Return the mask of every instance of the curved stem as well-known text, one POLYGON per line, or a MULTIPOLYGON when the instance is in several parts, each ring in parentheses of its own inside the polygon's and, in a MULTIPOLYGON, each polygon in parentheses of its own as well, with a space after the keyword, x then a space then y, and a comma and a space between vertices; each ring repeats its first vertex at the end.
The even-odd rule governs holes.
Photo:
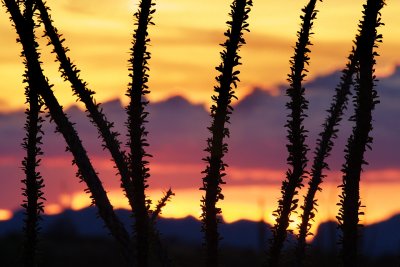
POLYGON ((30 88, 38 93, 41 97, 49 110, 51 118, 57 124, 57 129, 63 136, 68 146, 68 150, 70 150, 74 157, 74 162, 79 168, 77 175, 87 184, 88 188, 86 191, 91 193, 91 198, 93 202, 98 208, 99 215, 104 221, 111 233, 117 241, 127 262, 131 262, 129 236, 124 227, 115 214, 112 206, 99 178, 90 161, 79 137, 72 124, 64 113, 62 108, 55 97, 46 77, 45 77, 41 68, 40 60, 40 56, 37 50, 38 45, 35 40, 34 31, 34 24, 33 20, 25 20, 20 11, 18 6, 14 0, 3 0, 10 14, 21 43, 23 47, 23 53, 27 70, 27 75, 30 88))
POLYGON ((110 152, 121 177, 121 186, 124 190, 130 205, 133 210, 133 190, 132 183, 130 178, 126 156, 120 147, 121 142, 118 139, 119 133, 112 131, 113 123, 109 122, 106 116, 103 112, 99 104, 97 104, 93 98, 94 93, 95 92, 87 88, 87 83, 82 80, 79 76, 79 71, 66 54, 69 49, 63 46, 64 40, 53 25, 48 9, 45 5, 42 0, 36 0, 36 5, 40 13, 41 20, 45 27, 45 33, 49 39, 49 44, 52 44, 54 48, 52 53, 55 53, 60 65, 59 69, 65 79, 70 81, 74 93, 85 105, 89 116, 93 124, 96 126, 99 133, 103 140, 104 145, 110 152))

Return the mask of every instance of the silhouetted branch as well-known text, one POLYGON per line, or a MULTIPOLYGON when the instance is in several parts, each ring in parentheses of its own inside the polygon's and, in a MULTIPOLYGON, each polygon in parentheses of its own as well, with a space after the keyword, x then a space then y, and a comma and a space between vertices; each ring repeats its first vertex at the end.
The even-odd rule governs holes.
POLYGON ((225 33, 227 40, 221 45, 224 49, 221 54, 222 63, 216 68, 221 74, 215 79, 219 84, 213 88, 218 96, 212 96, 212 100, 217 104, 211 106, 212 125, 208 128, 212 135, 207 141, 207 147, 205 150, 210 155, 203 159, 208 164, 204 172, 203 187, 200 189, 206 191, 206 195, 202 199, 202 230, 205 234, 205 242, 207 253, 206 263, 208 267, 214 267, 218 266, 218 249, 220 237, 218 231, 219 216, 221 209, 216 207, 218 200, 223 199, 220 185, 225 183, 223 180, 224 172, 227 165, 223 161, 223 156, 228 152, 228 145, 224 142, 224 138, 229 136, 229 129, 224 126, 228 123, 233 109, 231 105, 232 98, 236 98, 232 85, 236 88, 240 71, 233 69, 240 64, 240 57, 237 52, 244 43, 243 32, 248 30, 248 25, 247 21, 252 1, 244 0, 235 0, 231 5, 231 9, 230 16, 233 20, 227 22, 229 28, 225 33))
POLYGON ((156 223, 162 211, 162 208, 166 206, 167 202, 170 201, 171 197, 175 195, 170 188, 159 201, 155 209, 151 214, 150 229, 150 234, 152 247, 160 262, 163 267, 170 267, 171 265, 171 261, 168 254, 167 248, 162 244, 161 237, 159 232, 156 228, 156 223))
POLYGON ((41 175, 37 170, 41 160, 37 157, 43 154, 41 148, 40 148, 42 136, 41 124, 44 120, 39 116, 41 105, 38 95, 27 87, 26 90, 27 101, 29 104, 29 109, 26 110, 27 120, 25 125, 25 129, 28 135, 24 138, 23 148, 28 152, 22 163, 23 169, 25 173, 25 178, 21 182, 26 186, 23 189, 23 195, 26 199, 23 200, 22 206, 25 210, 24 229, 25 235, 23 257, 24 266, 36 266, 37 264, 36 254, 40 215, 43 211, 44 205, 42 201, 44 201, 43 193, 41 189, 44 187, 44 181, 41 175))
POLYGON ((288 116, 287 124, 285 125, 288 129, 288 133, 287 137, 289 141, 287 147, 289 154, 287 160, 288 164, 292 166, 292 169, 288 169, 286 173, 286 180, 283 181, 281 189, 282 197, 278 202, 278 209, 273 212, 276 217, 276 222, 272 230, 273 234, 272 244, 269 252, 270 256, 268 263, 270 267, 278 266, 280 256, 283 244, 287 236, 291 213, 297 209, 299 199, 295 198, 298 194, 297 190, 303 187, 302 181, 307 173, 305 169, 308 161, 306 154, 309 147, 305 144, 306 132, 303 125, 303 121, 306 116, 304 112, 308 107, 308 102, 304 97, 305 90, 302 84, 307 72, 305 66, 309 64, 309 58, 308 54, 310 51, 309 46, 312 45, 310 41, 311 31, 313 25, 313 21, 316 17, 317 12, 315 8, 317 0, 310 0, 306 7, 302 9, 304 15, 301 16, 302 22, 301 29, 298 33, 298 41, 296 42, 295 53, 290 61, 291 65, 291 72, 288 79, 290 86, 285 93, 291 98, 286 106, 291 112, 288 116))
POLYGON ((151 247, 158 259, 162 267, 169 267, 173 266, 172 262, 169 256, 168 251, 165 245, 162 243, 160 234, 158 230, 156 229, 155 225, 151 225, 150 228, 150 233, 151 247))
POLYGON ((133 208, 135 220, 135 231, 137 248, 137 264, 142 267, 148 267, 149 235, 149 206, 151 201, 146 197, 145 190, 148 186, 147 179, 149 175, 148 161, 144 158, 152 156, 144 151, 148 144, 146 138, 148 133, 144 127, 148 113, 144 110, 148 103, 144 98, 149 92, 147 84, 149 75, 147 74, 148 68, 147 63, 151 56, 147 49, 147 44, 151 41, 148 37, 148 25, 153 25, 152 19, 152 15, 156 10, 152 8, 155 4, 150 0, 141 0, 139 6, 139 11, 134 14, 137 27, 134 32, 131 51, 130 68, 130 72, 131 81, 128 89, 127 96, 131 99, 127 108, 128 118, 127 124, 129 140, 128 145, 130 147, 129 164, 129 169, 132 177, 134 194, 133 197, 133 208))
POLYGON ((61 133, 64 137, 68 146, 67 150, 71 151, 74 157, 74 162, 78 167, 77 175, 86 183, 88 187, 85 191, 91 194, 91 198, 93 202, 98 208, 99 214, 119 244, 126 260, 130 262, 129 236, 124 227, 114 213, 113 208, 99 179, 75 130, 72 124, 64 113, 62 108, 55 97, 46 77, 45 77, 41 68, 40 55, 37 50, 38 45, 35 40, 34 31, 34 23, 33 19, 25 20, 20 11, 18 6, 14 0, 2 0, 10 14, 16 30, 19 37, 18 41, 22 44, 26 67, 29 86, 31 90, 35 90, 41 97, 49 110, 52 119, 57 124, 57 131, 61 133))
MULTIPOLYGON (((353 77, 356 70, 357 60, 357 52, 353 46, 351 54, 348 56, 349 61, 342 73, 340 84, 336 88, 336 93, 333 99, 333 101, 328 111, 328 115, 323 125, 323 130, 319 135, 316 148, 314 154, 314 159, 311 171, 311 176, 307 193, 304 199, 304 203, 302 207, 303 211, 299 227, 298 241, 296 255, 298 266, 302 266, 305 254, 306 246, 306 237, 313 234, 310 233, 311 223, 316 214, 318 204, 315 198, 317 191, 321 191, 320 185, 326 176, 323 172, 325 170, 329 170, 329 167, 325 160, 329 155, 334 145, 333 140, 337 138, 338 128, 339 124, 342 119, 343 114, 347 107, 348 99, 350 93, 350 89, 353 84, 353 77)), ((356 48, 358 46, 355 42, 356 48)))
POLYGON ((166 205, 169 200, 170 202, 171 197, 175 195, 175 192, 174 194, 170 188, 159 201, 155 209, 151 214, 151 222, 154 223, 156 222, 162 211, 162 207, 163 209, 166 205))
POLYGON ((121 177, 121 185, 129 201, 130 205, 133 210, 133 190, 132 183, 130 178, 126 156, 120 147, 121 143, 118 139, 119 133, 112 130, 113 126, 113 123, 108 121, 100 105, 96 103, 93 97, 95 92, 87 88, 87 83, 82 80, 79 76, 80 71, 66 54, 70 50, 62 45, 65 40, 55 27, 52 24, 52 20, 50 14, 48 13, 49 9, 42 0, 36 0, 36 5, 40 13, 41 20, 45 27, 45 33, 49 40, 49 45, 53 45, 54 48, 52 52, 56 54, 56 57, 60 64, 59 70, 65 80, 70 81, 73 90, 78 99, 84 103, 88 112, 88 116, 96 127, 104 143, 103 147, 109 150, 115 163, 121 177))
MULTIPOLYGON (((26 150, 27 154, 22 163, 23 169, 25 173, 25 177, 21 182, 26 186, 23 189, 23 195, 25 198, 21 206, 25 209, 24 230, 25 234, 24 238, 23 253, 23 263, 25 267, 32 267, 37 266, 37 245, 38 239, 40 214, 44 212, 43 210, 44 206, 43 202, 45 199, 41 190, 44 186, 44 181, 40 173, 37 169, 40 163, 39 158, 43 153, 40 147, 43 133, 42 129, 42 124, 43 120, 40 115, 41 111, 42 103, 38 96, 37 92, 27 86, 25 91, 26 101, 29 105, 25 113, 27 115, 25 127, 26 133, 22 146, 26 150)), ((32 18, 32 3, 26 0, 24 17, 28 18, 32 18)), ((24 75, 25 81, 29 82, 29 76, 26 71, 24 75)))
POLYGON ((377 93, 374 87, 375 76, 374 73, 375 57, 379 54, 373 50, 377 47, 377 42, 381 42, 382 36, 377 34, 377 28, 382 24, 380 18, 380 11, 384 4, 384 0, 367 0, 367 4, 364 6, 363 19, 359 26, 360 33, 357 37, 359 61, 355 89, 356 93, 353 100, 355 107, 355 113, 350 119, 356 123, 345 149, 345 163, 342 170, 343 174, 342 194, 340 196, 340 208, 338 216, 339 226, 343 233, 342 242, 343 246, 342 251, 343 263, 345 267, 358 266, 358 241, 359 215, 364 214, 359 210, 361 206, 359 188, 360 178, 363 164, 367 164, 364 158, 364 154, 367 148, 371 149, 371 144, 373 139, 369 135, 372 129, 372 111, 378 102, 377 97, 377 93))

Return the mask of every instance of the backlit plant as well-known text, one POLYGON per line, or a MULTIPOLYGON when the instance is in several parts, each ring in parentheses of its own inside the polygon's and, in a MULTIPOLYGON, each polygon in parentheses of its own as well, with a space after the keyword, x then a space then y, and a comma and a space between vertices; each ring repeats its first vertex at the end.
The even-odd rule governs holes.
MULTIPOLYGON (((22 45, 22 56, 25 66, 24 81, 27 85, 25 91, 27 105, 25 130, 26 134, 22 145, 26 152, 22 165, 25 174, 22 205, 25 210, 23 266, 38 266, 37 245, 39 229, 39 220, 44 208, 42 189, 45 183, 38 169, 42 154, 40 146, 42 142, 42 106, 46 111, 51 121, 55 123, 56 129, 65 139, 68 151, 73 155, 73 163, 78 169, 76 176, 85 183, 93 205, 97 207, 99 216, 117 243, 127 266, 151 267, 150 254, 156 254, 162 266, 173 266, 157 228, 157 221, 164 207, 174 194, 170 188, 152 211, 150 207, 151 201, 146 194, 147 181, 150 176, 146 123, 148 114, 146 95, 150 93, 148 86, 150 53, 147 47, 150 41, 148 27, 153 25, 152 17, 155 12, 153 0, 139 0, 139 9, 134 15, 134 30, 129 62, 130 80, 127 92, 128 100, 126 125, 128 132, 127 152, 124 150, 118 134, 94 98, 95 93, 80 76, 80 71, 67 54, 69 50, 64 44, 65 40, 54 25, 50 15, 50 10, 42 0, 2 0, 18 36, 17 42, 22 45), (77 132, 53 93, 53 86, 44 74, 36 30, 39 25, 44 25, 44 34, 59 64, 59 72, 64 79, 70 82, 73 93, 85 106, 88 118, 96 127, 104 149, 109 150, 121 181, 121 186, 129 202, 133 219, 132 236, 116 215, 100 179, 90 160, 77 132)), ((318 139, 311 168, 307 171, 308 156, 307 131, 304 126, 308 104, 304 83, 310 58, 312 27, 317 14, 316 8, 317 0, 310 0, 303 10, 302 21, 293 56, 290 61, 289 86, 286 93, 289 98, 286 107, 288 111, 286 127, 287 131, 288 169, 281 187, 282 196, 274 213, 276 219, 265 265, 273 267, 279 266, 282 251, 290 229, 291 216, 300 210, 301 214, 294 262, 294 266, 303 266, 307 247, 306 237, 310 234, 311 223, 317 212, 316 192, 321 190, 321 184, 329 167, 326 161, 333 147, 348 100, 352 85, 355 92, 353 100, 355 114, 350 118, 354 124, 352 133, 348 140, 344 156, 342 193, 340 197, 338 220, 342 235, 342 259, 344 266, 357 266, 359 221, 362 214, 359 187, 362 168, 365 163, 364 152, 371 146, 372 111, 378 102, 375 84, 374 69, 377 43, 383 38, 376 30, 381 24, 379 12, 384 5, 384 0, 367 0, 352 51, 349 56, 318 139), (298 194, 308 176, 310 177, 304 203, 300 206, 298 194)), ((207 141, 204 176, 201 189, 205 194, 201 200, 202 216, 202 228, 206 253, 206 267, 220 267, 219 252, 220 235, 218 228, 222 211, 217 205, 224 197, 221 186, 225 183, 226 167, 224 157, 228 151, 226 140, 230 134, 228 127, 233 110, 232 105, 239 80, 237 67, 241 64, 238 52, 245 43, 244 32, 249 31, 248 16, 253 3, 249 0, 234 0, 231 5, 230 19, 220 54, 222 62, 215 68, 218 72, 210 113, 212 122, 208 129, 211 135, 207 141)))

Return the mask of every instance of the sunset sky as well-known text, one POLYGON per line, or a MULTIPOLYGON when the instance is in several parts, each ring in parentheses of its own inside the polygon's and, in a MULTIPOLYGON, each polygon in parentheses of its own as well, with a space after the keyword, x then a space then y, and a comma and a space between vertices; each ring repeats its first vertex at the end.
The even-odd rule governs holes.
MULTIPOLYGON (((219 62, 219 43, 223 42, 230 1, 220 1, 204 0, 201 4, 191 1, 177 0, 157 1, 157 12, 154 17, 155 25, 150 30, 152 60, 150 85, 152 89, 151 100, 161 100, 172 95, 181 95, 196 103, 209 102, 211 89, 214 84, 215 67, 219 62)), ((82 71, 83 76, 97 93, 97 99, 100 101, 123 96, 128 82, 127 62, 132 32, 132 13, 137 9, 137 2, 128 0, 114 1, 101 0, 71 1, 64 0, 60 1, 49 0, 48 4, 52 9, 52 14, 56 25, 66 38, 71 56, 82 71)), ((305 1, 287 0, 272 2, 256 0, 250 16, 251 33, 246 34, 247 45, 242 49, 243 64, 240 77, 242 82, 238 91, 239 96, 247 94, 252 87, 258 86, 268 90, 275 90, 277 85, 285 82, 288 69, 288 61, 293 52, 292 47, 295 43, 299 22, 300 9, 305 5, 305 1)), ((314 28, 313 47, 313 55, 310 68, 310 77, 321 75, 343 67, 354 38, 364 1, 360 0, 338 0, 318 3, 319 15, 314 28)), ((23 67, 19 58, 20 46, 15 43, 16 36, 2 7, 0 19, 1 48, 0 55, 0 110, 5 111, 14 110, 23 106, 23 90, 20 82, 23 67)), ((386 25, 379 30, 384 36, 384 43, 379 50, 382 55, 379 59, 377 70, 378 75, 388 75, 399 62, 400 24, 398 13, 400 6, 399 1, 388 1, 388 6, 383 9, 383 19, 386 25)), ((58 65, 47 49, 43 47, 43 58, 46 63, 46 73, 55 87, 66 106, 75 102, 68 87, 62 81, 57 72, 58 65)))
MULTIPOLYGON (((223 42, 231 1, 204 0, 200 2, 184 0, 156 0, 155 26, 150 27, 151 48, 149 98, 152 103, 160 103, 154 110, 159 112, 166 102, 178 119, 180 104, 194 112, 185 124, 184 132, 195 124, 199 124, 204 130, 196 140, 182 134, 176 134, 187 147, 171 147, 179 141, 168 139, 157 139, 159 132, 166 131, 168 124, 152 125, 151 152, 154 156, 151 167, 152 178, 150 194, 155 203, 169 185, 175 190, 176 196, 162 214, 168 217, 200 216, 199 200, 202 192, 197 189, 201 186, 201 172, 204 166, 201 160, 207 135, 206 128, 209 120, 203 108, 209 105, 216 74, 215 66, 219 65, 219 43, 223 42), (189 103, 179 98, 176 103, 166 100, 175 96, 183 96, 189 103), (185 156, 178 155, 185 152, 190 153, 185 156)), ((129 81, 128 72, 129 51, 133 29, 133 13, 137 8, 137 1, 80 0, 47 0, 56 26, 66 39, 65 44, 72 50, 69 54, 82 73, 82 77, 96 93, 96 99, 102 103, 119 98, 124 105, 128 101, 124 95, 129 81)), ((300 21, 301 9, 307 2, 296 0, 267 1, 255 0, 249 19, 251 33, 245 33, 246 45, 241 49, 242 62, 239 86, 237 92, 239 99, 245 99, 257 88, 279 98, 286 83, 286 79, 300 21)), ((240 156, 247 149, 236 144, 249 144, 239 139, 244 129, 257 132, 257 128, 237 121, 233 132, 233 156, 228 157, 233 163, 228 170, 228 180, 233 182, 223 187, 227 198, 221 204, 226 221, 244 219, 258 220, 262 217, 270 222, 279 197, 279 186, 285 170, 285 139, 284 121, 274 122, 263 121, 266 133, 270 122, 278 130, 269 137, 258 137, 261 144, 249 145, 258 148, 262 145, 267 149, 279 148, 277 160, 273 151, 262 161, 281 162, 274 165, 242 160, 240 156), (247 129, 238 126, 247 125, 247 129)), ((0 168, 2 185, 0 189, 0 219, 8 217, 8 211, 17 209, 22 199, 19 195, 21 174, 20 166, 23 152, 19 145, 22 139, 23 117, 21 111, 24 107, 24 86, 21 81, 24 68, 20 57, 21 47, 15 42, 16 36, 3 6, 0 11, 0 108, 1 115, 0 137, 10 136, 10 145, 1 145, 0 168), (15 152, 10 148, 16 143, 15 152), (19 130, 16 136, 9 134, 19 130)), ((360 0, 338 0, 318 2, 318 16, 314 26, 313 45, 308 80, 330 75, 344 66, 354 38, 364 1, 360 0)), ((70 167, 70 155, 62 153, 64 146, 61 136, 54 135, 50 130, 43 168, 47 195, 46 212, 56 213, 67 207, 78 209, 88 205, 88 199, 74 175, 75 170, 70 167)), ((394 150, 386 155, 395 155, 398 159, 370 155, 378 160, 375 168, 372 162, 365 174, 365 180, 362 184, 362 196, 366 214, 363 223, 373 223, 387 218, 400 210, 397 197, 400 185, 400 158, 394 150)), ((400 61, 400 2, 391 0, 383 10, 382 18, 385 25, 379 29, 384 41, 380 46, 376 72, 379 77, 393 83, 389 86, 400 85, 400 76, 395 76, 395 70, 400 61)), ((331 177, 324 187, 323 193, 317 197, 321 203, 316 221, 321 222, 335 217, 337 210, 336 204, 339 191, 341 157, 337 155, 334 159, 336 169, 331 170, 331 177)), ((61 103, 67 108, 76 102, 67 83, 59 76, 57 64, 44 39, 40 41, 45 71, 61 103)), ((105 184, 115 207, 128 207, 120 192, 118 179, 112 180, 115 172, 107 154, 98 149, 91 152, 97 170, 107 178, 105 184)), ((84 136, 90 138, 95 132, 82 126, 84 136)), ((395 135, 388 131, 381 135, 383 144, 386 136, 395 135)), ((320 125, 322 121, 313 121, 310 125, 320 125)), ((320 129, 316 127, 311 135, 315 136, 320 129)), ((400 150, 399 142, 391 146, 400 150)), ((125 119, 119 118, 122 127, 125 119)), ((173 134, 162 137, 174 138, 173 134)), ((70 112, 80 113, 74 109, 70 112)), ((281 106, 284 113, 284 102, 281 106)))

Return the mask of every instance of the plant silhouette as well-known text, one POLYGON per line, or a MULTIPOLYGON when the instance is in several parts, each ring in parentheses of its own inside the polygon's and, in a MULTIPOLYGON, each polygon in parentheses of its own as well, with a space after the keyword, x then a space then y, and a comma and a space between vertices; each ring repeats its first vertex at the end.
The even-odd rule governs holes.
POLYGON ((147 62, 150 58, 150 54, 147 50, 147 44, 149 41, 147 29, 149 24, 153 24, 151 14, 155 12, 154 5, 151 0, 142 0, 139 5, 139 11, 134 15, 136 20, 137 27, 133 37, 133 44, 130 63, 132 73, 130 74, 131 80, 127 94, 130 98, 130 102, 127 108, 128 119, 127 123, 129 140, 128 145, 130 149, 129 160, 129 170, 132 181, 133 197, 133 209, 135 221, 136 250, 137 256, 137 264, 144 267, 148 266, 149 232, 149 210, 151 202, 146 196, 145 190, 148 186, 147 179, 150 175, 149 172, 148 163, 145 158, 152 156, 145 152, 145 148, 148 144, 146 138, 148 133, 145 128, 146 118, 148 113, 144 110, 149 101, 141 99, 149 92, 147 84, 148 78, 147 70, 148 70, 147 62))
MULTIPOLYGON (((128 141, 125 150, 113 125, 94 98, 95 93, 80 76, 80 71, 69 57, 64 38, 55 26, 50 14, 50 10, 42 0, 2 0, 18 36, 17 42, 21 44, 25 71, 24 78, 27 109, 25 128, 26 134, 22 145, 26 153, 21 165, 26 175, 23 179, 24 234, 22 259, 24 266, 38 266, 37 250, 40 219, 44 209, 44 180, 38 170, 42 156, 42 108, 46 111, 49 117, 65 140, 67 149, 73 156, 72 164, 78 167, 76 176, 85 183, 93 205, 97 206, 98 214, 118 245, 125 265, 144 267, 153 266, 151 256, 156 255, 161 266, 174 266, 157 228, 157 220, 174 193, 169 188, 151 211, 152 202, 146 193, 150 172, 148 158, 152 156, 146 151, 148 146, 146 125, 148 116, 146 95, 151 92, 148 86, 151 54, 148 49, 150 41, 148 30, 155 13, 155 2, 150 0, 140 0, 138 10, 134 15, 134 29, 129 63, 130 81, 126 94, 129 100, 126 123, 128 141), (44 34, 59 64, 59 72, 62 78, 70 83, 74 95, 85 105, 88 118, 97 129, 103 148, 109 150, 132 214, 132 235, 125 227, 117 216, 99 177, 82 143, 77 131, 53 93, 52 85, 44 74, 36 30, 40 25, 44 26, 44 34)), ((288 228, 294 213, 301 212, 293 266, 304 266, 307 249, 306 236, 311 235, 310 228, 317 211, 316 192, 322 190, 321 184, 326 177, 325 171, 329 169, 327 161, 339 132, 339 127, 353 86, 355 93, 353 99, 355 113, 350 119, 354 124, 352 133, 348 140, 344 155, 342 192, 340 196, 338 220, 342 235, 341 241, 342 245, 341 258, 344 266, 358 266, 359 221, 362 214, 359 187, 362 168, 366 163, 363 153, 371 146, 372 112, 378 102, 374 72, 376 49, 383 36, 377 33, 377 28, 382 25, 380 11, 385 4, 385 0, 366 0, 362 18, 347 65, 343 71, 318 138, 310 171, 307 170, 308 157, 307 132, 303 123, 307 118, 308 103, 304 84, 310 59, 312 27, 317 16, 317 0, 310 0, 302 10, 301 27, 290 63, 290 73, 288 77, 287 130, 288 169, 281 187, 282 196, 274 213, 276 221, 272 229, 273 237, 269 244, 265 244, 268 254, 263 265, 274 267, 282 265, 281 258, 285 241, 292 230, 288 228), (304 180, 309 177, 308 190, 301 206, 298 195, 304 180)), ((211 136, 207 140, 205 161, 201 190, 205 192, 201 200, 201 230, 204 234, 205 266, 210 267, 222 266, 219 251, 221 236, 219 229, 222 211, 217 205, 224 197, 221 186, 225 183, 226 165, 224 158, 228 151, 227 139, 231 135, 228 126, 233 109, 232 104, 239 79, 241 58, 238 53, 245 42, 244 33, 249 30, 248 17, 253 4, 252 0, 233 0, 225 34, 226 40, 222 45, 221 62, 216 68, 218 73, 210 110, 211 124, 208 128, 211 136)))
POLYGON ((338 217, 340 227, 343 233, 342 240, 343 247, 342 252, 343 262, 344 266, 357 266, 358 240, 359 215, 362 215, 359 189, 360 177, 363 165, 367 163, 364 158, 364 153, 368 147, 371 149, 372 138, 369 134, 372 129, 372 111, 378 102, 377 97, 377 92, 374 88, 375 84, 374 66, 376 62, 374 57, 378 55, 375 49, 378 43, 382 41, 382 36, 377 34, 376 27, 382 25, 380 17, 380 11, 385 3, 383 0, 368 0, 363 12, 364 16, 361 25, 360 33, 357 37, 358 47, 358 60, 355 90, 356 92, 353 100, 355 107, 355 113, 350 119, 355 122, 352 133, 348 140, 345 151, 345 162, 343 166, 343 176, 342 193, 340 196, 340 209, 338 217))
POLYGON ((79 98, 77 99, 85 104, 87 110, 88 116, 92 122, 97 128, 100 136, 102 137, 104 145, 110 152, 121 177, 121 185, 132 208, 133 205, 132 183, 129 176, 126 156, 124 152, 120 147, 121 143, 118 139, 119 133, 112 131, 113 123, 109 121, 98 104, 94 100, 93 96, 95 92, 87 88, 88 84, 79 77, 80 70, 73 64, 71 59, 66 54, 69 50, 68 48, 63 46, 65 40, 54 26, 50 15, 48 11, 50 9, 40 0, 36 1, 36 6, 40 14, 41 23, 45 26, 45 34, 48 38, 49 41, 48 45, 53 45, 53 52, 60 64, 59 70, 65 80, 68 80, 71 84, 74 94, 79 98))
POLYGON ((301 16, 302 22, 301 29, 298 33, 298 41, 296 42, 295 53, 290 61, 291 67, 291 72, 288 79, 290 86, 285 93, 291 98, 286 106, 290 111, 286 126, 288 130, 287 137, 289 141, 287 147, 289 154, 287 161, 291 168, 286 171, 286 180, 283 181, 281 189, 282 197, 278 202, 278 209, 273 212, 276 217, 276 222, 273 228, 273 238, 269 253, 270 255, 268 266, 274 267, 278 265, 282 248, 287 235, 287 230, 289 226, 291 213, 297 209, 299 199, 295 198, 299 194, 297 190, 303 187, 302 181, 306 176, 307 155, 308 148, 306 144, 306 131, 303 125, 304 118, 306 117, 305 111, 308 107, 308 101, 304 98, 305 90, 302 83, 307 71, 305 67, 310 59, 308 55, 310 51, 308 47, 312 44, 309 39, 311 34, 311 29, 317 13, 315 9, 317 0, 310 0, 306 7, 302 10, 305 14, 301 16))
POLYGON ((235 98, 234 91, 232 87, 236 88, 239 81, 237 75, 241 72, 233 69, 240 64, 240 56, 236 53, 244 43, 243 32, 247 30, 249 25, 246 21, 252 5, 252 1, 244 0, 235 0, 231 5, 231 11, 230 15, 232 20, 227 22, 229 28, 225 33, 227 40, 221 45, 225 50, 221 52, 222 63, 216 69, 221 73, 216 79, 218 85, 213 88, 217 95, 211 98, 217 104, 211 106, 212 125, 208 128, 212 135, 207 141, 207 147, 205 150, 210 155, 203 159, 207 164, 204 174, 202 190, 206 191, 206 195, 202 200, 202 219, 203 223, 202 230, 205 234, 205 243, 207 254, 206 265, 210 267, 214 267, 218 266, 218 246, 220 238, 218 231, 218 224, 220 220, 217 216, 221 214, 221 209, 216 206, 217 202, 224 198, 220 185, 225 183, 222 178, 226 175, 224 172, 227 164, 223 162, 224 154, 228 152, 228 145, 224 142, 224 138, 229 137, 229 129, 225 126, 230 120, 230 115, 233 109, 231 105, 232 98, 235 98))
MULTIPOLYGON (((22 163, 25 174, 25 179, 21 180, 25 187, 23 190, 23 195, 26 199, 23 200, 22 206, 25 210, 25 224, 24 228, 25 234, 23 258, 23 262, 25 266, 37 266, 37 259, 36 255, 40 215, 44 210, 44 204, 43 202, 45 199, 41 190, 44 186, 44 181, 40 173, 37 169, 40 163, 40 159, 39 156, 44 155, 40 147, 43 133, 41 129, 43 120, 41 116, 41 108, 43 104, 36 91, 27 86, 25 90, 26 100, 29 106, 25 113, 26 113, 26 120, 25 129, 28 135, 24 138, 23 147, 26 150, 27 154, 22 163)), ((31 18, 33 10, 32 1, 26 1, 24 16, 27 20, 31 18)), ((27 72, 25 74, 25 79, 29 80, 29 76, 27 72)))
POLYGON ((27 72, 28 82, 30 89, 40 95, 48 109, 51 117, 57 126, 57 131, 62 134, 67 144, 67 150, 71 152, 74 157, 73 164, 77 165, 79 169, 77 173, 78 177, 87 184, 88 188, 86 191, 91 194, 90 196, 94 204, 98 207, 100 216, 120 245, 125 258, 130 259, 129 246, 129 236, 126 230, 117 217, 110 202, 99 178, 90 161, 79 137, 72 124, 69 120, 52 92, 52 87, 43 73, 40 62, 40 55, 37 50, 38 45, 35 40, 35 23, 32 17, 26 18, 21 14, 19 4, 14 1, 8 0, 4 2, 7 9, 10 14, 24 50, 23 54, 25 61, 27 72))
MULTIPOLYGON (((373 37, 369 31, 373 31, 376 35, 376 28, 382 24, 377 19, 380 9, 383 5, 382 1, 379 9, 377 8, 373 11, 369 11, 369 18, 365 17, 359 24, 360 32, 356 37, 352 51, 348 58, 349 61, 342 73, 340 82, 336 89, 336 93, 332 103, 328 111, 328 115, 323 125, 323 131, 319 134, 320 138, 317 141, 317 145, 314 154, 314 160, 312 165, 308 190, 304 199, 303 212, 301 216, 301 222, 299 226, 299 230, 297 250, 297 264, 302 267, 305 254, 306 244, 306 237, 311 234, 309 231, 311 227, 310 221, 315 217, 317 203, 315 197, 317 191, 321 191, 320 185, 326 176, 322 171, 330 168, 324 160, 329 156, 334 144, 332 140, 337 138, 338 128, 340 122, 343 114, 346 109, 351 86, 354 84, 353 79, 355 74, 358 74, 359 66, 361 59, 360 50, 367 45, 365 40, 373 37), (367 33, 371 36, 366 37, 367 33)), ((365 14, 373 2, 369 2, 363 7, 366 9, 363 13, 365 14)), ((356 79, 356 83, 357 93, 360 89, 360 79, 356 79)), ((349 164, 355 160, 351 158, 347 158, 349 164)), ((354 102, 357 104, 362 98, 357 98, 354 102)), ((370 67, 374 66, 375 62, 370 62, 370 67)))

